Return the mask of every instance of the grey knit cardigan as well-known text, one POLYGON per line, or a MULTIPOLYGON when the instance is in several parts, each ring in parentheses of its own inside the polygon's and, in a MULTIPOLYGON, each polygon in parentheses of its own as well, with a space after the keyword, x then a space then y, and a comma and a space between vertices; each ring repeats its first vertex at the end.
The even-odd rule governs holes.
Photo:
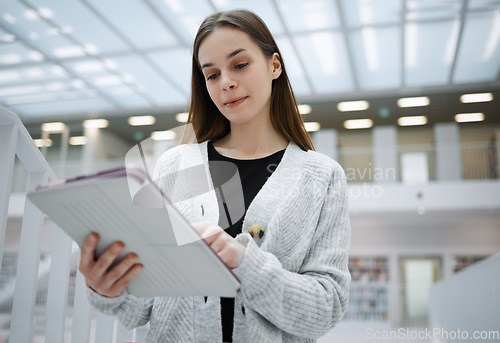
MULTIPOLYGON (((296 144, 290 141, 279 165, 250 204, 243 223, 242 232, 235 238, 247 248, 241 264, 232 271, 241 282, 241 288, 235 299, 233 335, 233 342, 272 343, 314 342, 338 323, 344 315, 349 299, 350 276, 347 265, 350 242, 350 227, 345 173, 338 163, 318 152, 301 150, 296 144), (248 232, 249 226, 259 224, 264 230, 264 236, 256 242, 248 232)), ((205 343, 222 342, 222 333, 219 297, 209 296, 206 302, 203 296, 154 298, 150 299, 134 297, 125 291, 118 297, 106 298, 88 289, 88 299, 92 305, 103 313, 116 316, 127 328, 142 326, 149 322, 150 326, 145 342, 205 343)), ((154 177, 163 190, 173 186, 158 177, 176 171, 204 163, 209 177, 207 142, 197 144, 180 145, 165 152, 158 162, 154 177)), ((192 222, 207 221, 218 223, 219 211, 214 190, 176 204, 179 210, 192 222)))

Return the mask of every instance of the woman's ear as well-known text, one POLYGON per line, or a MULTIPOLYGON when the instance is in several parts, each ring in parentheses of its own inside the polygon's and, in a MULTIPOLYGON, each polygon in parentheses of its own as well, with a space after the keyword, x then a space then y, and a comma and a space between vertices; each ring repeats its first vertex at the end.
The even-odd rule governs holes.
POLYGON ((271 59, 272 61, 272 77, 273 79, 277 79, 281 74, 282 70, 280 57, 278 53, 274 53, 271 59))

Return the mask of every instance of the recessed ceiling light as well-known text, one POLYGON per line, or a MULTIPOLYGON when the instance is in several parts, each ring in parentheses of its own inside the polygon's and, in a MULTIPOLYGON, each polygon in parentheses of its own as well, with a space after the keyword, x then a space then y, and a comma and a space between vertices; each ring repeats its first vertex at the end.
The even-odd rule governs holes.
POLYGON ((0 82, 6 82, 19 80, 21 78, 21 74, 16 70, 7 70, 3 71, 0 71, 0 82))
POLYGON ((46 7, 42 7, 38 9, 38 13, 41 17, 46 19, 50 19, 54 17, 54 13, 50 8, 46 7))
POLYGON ((185 112, 181 113, 179 113, 176 115, 176 119, 177 121, 182 123, 186 123, 188 119, 189 113, 185 112))
POLYGON ((11 24, 15 23, 16 19, 16 18, 9 13, 4 13, 2 17, 3 17, 4 20, 11 24))
POLYGON ((86 44, 84 47, 85 52, 86 52, 90 55, 95 55, 99 53, 99 49, 96 45, 92 44, 86 44))
POLYGON ((400 117, 398 120, 398 124, 401 126, 410 126, 423 125, 427 124, 428 121, 426 116, 409 116, 405 117, 400 117))
POLYGON ((43 76, 44 75, 44 71, 41 68, 35 67, 31 68, 27 68, 23 70, 23 74, 25 77, 32 78, 38 78, 43 76))
POLYGON ((99 77, 94 79, 93 82, 96 86, 104 87, 109 86, 122 85, 122 82, 121 77, 114 75, 109 75, 111 76, 107 76, 99 77))
POLYGON ((411 97, 407 98, 400 98, 397 103, 398 103, 398 106, 403 108, 410 107, 418 107, 425 106, 429 105, 430 101, 428 97, 411 97))
POLYGON ((129 74, 125 74, 124 76, 123 74, 122 81, 127 84, 131 84, 135 82, 135 77, 133 75, 129 74))
POLYGON ((302 115, 309 114, 311 111, 311 106, 306 104, 300 104, 302 105, 298 105, 299 113, 302 115))
POLYGON ((37 147, 41 148, 44 147, 48 147, 52 146, 52 140, 50 139, 34 139, 34 141, 37 147))
POLYGON ((156 120, 155 117, 151 116, 132 116, 134 117, 129 117, 128 120, 129 125, 134 126, 139 126, 152 125, 154 124, 156 120))
POLYGON ((152 139, 156 141, 163 140, 174 140, 176 137, 176 132, 171 130, 166 130, 168 131, 156 131, 152 132, 151 137, 152 139))
POLYGON ((353 111, 359 111, 366 110, 370 107, 368 101, 350 101, 348 102, 340 102, 337 106, 338 110, 342 112, 353 111))
POLYGON ((83 80, 79 79, 73 79, 71 82, 71 86, 76 89, 83 89, 85 86, 85 84, 83 80))
POLYGON ((71 26, 65 26, 61 28, 60 31, 63 34, 68 34, 72 32, 73 32, 73 27, 71 26))
POLYGON ((92 119, 88 120, 85 120, 83 123, 84 128, 104 128, 108 126, 108 121, 104 119, 92 119))
POLYGON ((65 127, 65 124, 61 122, 52 122, 48 123, 44 123, 41 127, 42 131, 51 133, 55 133, 63 131, 65 127))
POLYGON ((14 53, 10 53, 10 54, 1 55, 0 58, 0 62, 3 64, 16 64, 21 62, 22 60, 21 56, 18 56, 20 55, 14 53))
POLYGON ((37 40, 39 38, 39 34, 36 32, 30 32, 28 36, 29 36, 29 38, 33 40, 37 40))
POLYGON ((355 119, 351 120, 346 120, 344 123, 344 127, 347 129, 358 129, 371 128, 373 125, 373 121, 370 119, 355 119))
POLYGON ((69 144, 72 145, 83 145, 87 144, 88 140, 89 139, 85 136, 74 136, 69 138, 69 144))
POLYGON ((105 59, 103 62, 105 67, 110 70, 116 70, 118 67, 118 65, 116 61, 112 59, 105 59))
POLYGON ((16 40, 16 36, 12 34, 5 34, 2 38, 3 41, 6 42, 12 42, 16 40))
POLYGON ((455 121, 458 122, 472 122, 483 121, 484 119, 484 114, 482 113, 463 113, 455 115, 455 121))
POLYGON ((57 81, 53 82, 50 82, 45 85, 45 89, 48 91, 61 91, 65 89, 66 87, 65 83, 57 81))
POLYGON ((314 132, 319 130, 321 126, 320 125, 318 122, 306 122, 304 123, 306 130, 306 131, 310 132, 314 132))
POLYGON ((44 55, 39 52, 35 50, 33 50, 28 53, 29 58, 35 61, 41 61, 45 59, 44 55))
POLYGON ((66 47, 62 47, 56 48, 53 52, 53 53, 56 57, 61 58, 77 57, 86 55, 84 49, 80 46, 64 46, 66 47))
POLYGON ((83 61, 85 62, 81 62, 74 64, 73 68, 78 72, 81 73, 90 73, 103 71, 104 67, 102 62, 98 61, 83 61))
POLYGON ((474 94, 465 94, 460 97, 461 102, 464 103, 471 103, 484 102, 488 102, 493 100, 493 94, 491 93, 476 93, 474 94))
POLYGON ((25 94, 29 94, 38 93, 42 91, 43 91, 43 89, 42 85, 38 84, 33 84, 31 85, 25 85, 19 86, 5 87, 0 89, 0 96, 7 96, 25 94))

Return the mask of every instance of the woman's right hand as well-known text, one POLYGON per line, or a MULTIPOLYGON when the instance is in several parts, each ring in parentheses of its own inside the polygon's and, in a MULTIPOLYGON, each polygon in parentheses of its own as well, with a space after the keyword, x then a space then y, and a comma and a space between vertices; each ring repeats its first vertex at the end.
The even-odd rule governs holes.
POLYGON ((109 246, 101 256, 96 260, 94 257, 95 249, 99 240, 99 235, 96 233, 91 233, 84 242, 81 249, 81 257, 79 267, 80 272, 84 275, 86 284, 99 294, 108 297, 115 297, 119 296, 134 277, 143 269, 143 265, 135 263, 139 257, 134 253, 130 253, 111 269, 108 269, 123 250, 125 246, 122 242, 115 242, 109 246))

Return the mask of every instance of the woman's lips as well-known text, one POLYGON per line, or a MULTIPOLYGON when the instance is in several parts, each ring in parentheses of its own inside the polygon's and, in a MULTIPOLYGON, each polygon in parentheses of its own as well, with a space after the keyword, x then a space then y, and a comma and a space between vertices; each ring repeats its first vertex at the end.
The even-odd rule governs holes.
POLYGON ((240 98, 236 98, 231 100, 226 103, 225 104, 226 107, 231 108, 237 106, 242 103, 248 98, 246 97, 242 97, 240 98))

